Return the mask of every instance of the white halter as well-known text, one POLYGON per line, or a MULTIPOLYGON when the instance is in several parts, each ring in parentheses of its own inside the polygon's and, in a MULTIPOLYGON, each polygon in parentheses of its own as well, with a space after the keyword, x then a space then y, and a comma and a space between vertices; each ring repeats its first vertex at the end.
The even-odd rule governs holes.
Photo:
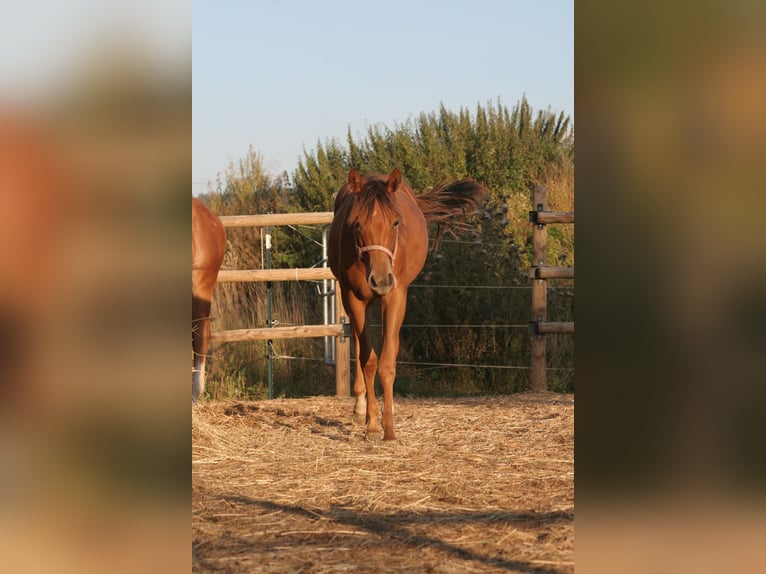
POLYGON ((395 261, 396 253, 398 245, 399 228, 397 225, 396 230, 395 242, 393 252, 386 247, 381 245, 377 245, 359 246, 356 236, 355 237, 355 241, 357 249, 358 254, 358 258, 361 260, 363 253, 376 250, 381 251, 388 255, 391 260, 392 266, 395 261))

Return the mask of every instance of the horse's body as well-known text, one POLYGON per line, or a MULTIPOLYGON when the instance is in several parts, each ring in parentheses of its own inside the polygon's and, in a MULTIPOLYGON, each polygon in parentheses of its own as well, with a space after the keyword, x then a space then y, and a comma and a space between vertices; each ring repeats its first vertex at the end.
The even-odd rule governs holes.
POLYGON ((484 193, 483 186, 472 180, 464 180, 436 188, 419 196, 415 196, 397 168, 388 177, 379 175, 362 178, 356 169, 351 169, 347 182, 339 192, 334 205, 335 215, 330 228, 328 257, 330 266, 340 285, 343 304, 350 318, 355 341, 356 363, 354 421, 367 424, 367 434, 380 432, 379 414, 374 391, 374 379, 377 371, 383 391, 383 422, 384 440, 394 440, 393 415, 393 389, 399 345, 399 331, 405 315, 408 287, 422 269, 426 259, 429 240, 427 222, 434 222, 447 227, 460 227, 459 217, 467 210, 476 207, 484 193), (376 299, 381 301, 382 333, 382 346, 379 358, 372 346, 368 322, 368 309, 376 299))
POLYGON ((192 198, 192 336, 194 363, 192 386, 192 398, 195 402, 204 391, 205 383, 205 363, 210 335, 210 315, 212 295, 219 270, 223 260, 226 242, 225 229, 220 219, 206 206, 196 198, 192 198))

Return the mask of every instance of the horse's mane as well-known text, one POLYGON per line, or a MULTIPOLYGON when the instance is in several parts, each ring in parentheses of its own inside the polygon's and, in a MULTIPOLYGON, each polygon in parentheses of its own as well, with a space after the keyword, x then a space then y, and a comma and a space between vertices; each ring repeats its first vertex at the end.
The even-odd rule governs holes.
POLYGON ((370 218, 376 205, 381 209, 383 216, 392 219, 399 217, 399 209, 394 199, 394 194, 388 191, 387 180, 376 177, 367 179, 359 193, 355 195, 355 200, 350 211, 349 216, 349 221, 365 221, 370 218))
MULTIPOLYGON (((479 208, 486 194, 484 185, 470 178, 466 178, 450 183, 444 183, 423 193, 413 196, 427 222, 436 225, 437 229, 432 248, 435 252, 441 239, 445 231, 453 235, 457 232, 469 230, 473 227, 466 217, 479 208)), ((395 196, 388 188, 388 179, 384 176, 372 176, 365 179, 358 193, 353 193, 348 184, 342 188, 336 200, 335 209, 351 195, 354 197, 347 218, 348 223, 369 221, 376 206, 380 209, 382 217, 392 220, 399 218, 400 212, 395 196)), ((402 187, 407 185, 401 181, 402 187)))
POLYGON ((438 249, 439 243, 445 231, 455 236, 456 232, 468 231, 473 227, 465 217, 478 209, 486 194, 486 188, 480 183, 470 178, 466 178, 449 184, 442 184, 416 196, 416 201, 428 223, 436 224, 437 229, 432 248, 434 252, 438 249))

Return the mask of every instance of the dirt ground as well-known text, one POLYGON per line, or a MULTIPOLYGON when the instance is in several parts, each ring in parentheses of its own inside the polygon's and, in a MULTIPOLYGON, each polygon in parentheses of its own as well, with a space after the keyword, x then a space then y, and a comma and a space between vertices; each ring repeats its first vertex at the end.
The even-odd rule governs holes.
POLYGON ((565 573, 574 572, 574 395, 528 393, 509 396, 462 399, 397 399, 394 419, 398 440, 390 443, 365 438, 363 428, 350 422, 354 400, 325 397, 249 402, 212 402, 192 407, 192 547, 194 572, 520 572, 565 573))

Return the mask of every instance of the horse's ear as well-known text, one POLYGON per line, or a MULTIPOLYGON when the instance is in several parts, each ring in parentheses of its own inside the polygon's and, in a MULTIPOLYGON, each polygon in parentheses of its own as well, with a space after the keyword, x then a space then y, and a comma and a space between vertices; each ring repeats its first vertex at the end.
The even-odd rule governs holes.
POLYGON ((388 191, 392 193, 396 191, 401 183, 402 179, 402 175, 398 168, 394 168, 388 179, 388 191))
POLYGON ((359 193, 362 187, 362 179, 360 174, 357 168, 352 168, 348 175, 348 184, 351 190, 355 193, 359 193))

